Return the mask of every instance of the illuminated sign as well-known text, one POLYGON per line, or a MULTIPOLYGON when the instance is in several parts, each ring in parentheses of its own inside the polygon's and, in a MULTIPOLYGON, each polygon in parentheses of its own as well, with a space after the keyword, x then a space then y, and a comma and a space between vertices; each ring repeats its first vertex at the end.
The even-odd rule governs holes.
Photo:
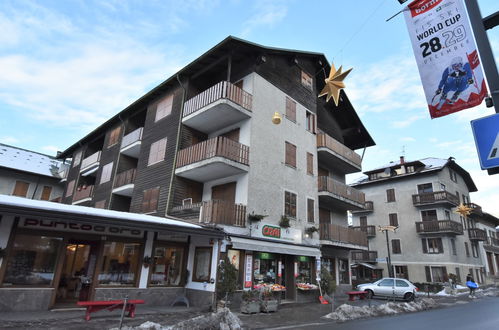
POLYGON ((262 227, 262 232, 263 236, 268 237, 277 238, 281 238, 281 229, 282 228, 273 226, 267 225, 266 225, 262 227))

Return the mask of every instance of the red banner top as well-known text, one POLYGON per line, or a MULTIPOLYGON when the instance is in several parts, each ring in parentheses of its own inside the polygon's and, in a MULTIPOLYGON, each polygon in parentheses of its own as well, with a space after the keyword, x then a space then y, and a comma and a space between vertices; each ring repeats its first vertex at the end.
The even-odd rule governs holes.
POLYGON ((422 14, 440 4, 443 0, 415 0, 408 5, 408 7, 411 11, 411 16, 414 17, 418 15, 422 14))

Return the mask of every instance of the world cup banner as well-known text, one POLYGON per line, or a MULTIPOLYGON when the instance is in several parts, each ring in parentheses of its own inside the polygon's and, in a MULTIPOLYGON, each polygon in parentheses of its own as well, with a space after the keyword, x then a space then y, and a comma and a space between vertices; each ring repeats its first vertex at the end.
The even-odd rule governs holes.
POLYGON ((463 0, 415 0, 404 9, 405 18, 419 70, 431 118, 436 118, 479 105, 488 93, 474 38, 464 5, 463 0))

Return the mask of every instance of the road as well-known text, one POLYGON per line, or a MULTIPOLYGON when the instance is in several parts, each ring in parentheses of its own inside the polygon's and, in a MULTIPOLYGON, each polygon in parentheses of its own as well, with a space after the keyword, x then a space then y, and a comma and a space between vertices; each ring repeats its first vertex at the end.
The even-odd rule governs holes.
POLYGON ((446 308, 442 308, 421 312, 400 314, 400 315, 365 319, 340 323, 324 323, 320 324, 316 323, 291 327, 282 327, 273 329, 303 329, 324 330, 328 329, 341 330, 371 330, 375 329, 392 330, 398 330, 402 329, 406 330, 437 329, 466 330, 476 329, 485 330, 495 330, 499 329, 499 298, 495 297, 477 299, 467 304, 460 304, 446 308))

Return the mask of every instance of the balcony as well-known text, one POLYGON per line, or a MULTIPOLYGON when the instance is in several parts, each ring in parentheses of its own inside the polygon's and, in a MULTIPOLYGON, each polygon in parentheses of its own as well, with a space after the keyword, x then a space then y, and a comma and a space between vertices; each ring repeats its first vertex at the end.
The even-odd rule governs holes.
POLYGON ((463 235, 463 227, 461 223, 450 220, 434 220, 432 221, 428 221, 416 222, 416 229, 417 233, 424 234, 436 234, 434 233, 446 234, 463 235))
POLYGON ((351 253, 352 261, 355 262, 377 262, 378 255, 377 251, 364 251, 360 250, 362 251, 352 251, 351 253))
POLYGON ((178 151, 175 174, 179 176, 200 182, 205 182, 242 173, 247 172, 249 163, 249 147, 227 138, 219 136, 202 142, 185 149, 178 151))
POLYGON ((252 105, 252 95, 226 81, 222 81, 185 102, 184 106, 182 123, 197 130, 208 134, 251 117, 252 105))
POLYGON ((197 203, 187 204, 172 208, 170 213, 175 216, 183 219, 208 224, 217 224, 244 227, 246 226, 246 206, 242 204, 235 204, 220 200, 210 200, 197 203))
POLYGON ((80 172, 82 176, 86 176, 96 172, 98 169, 100 161, 101 153, 101 151, 98 151, 82 160, 80 171, 80 172))
POLYGON ((459 198, 451 193, 446 191, 440 191, 436 192, 431 192, 412 195, 413 203, 414 206, 425 206, 433 204, 446 204, 452 206, 457 206, 459 203, 459 198))
POLYGON ((67 176, 69 172, 69 168, 66 166, 61 166, 57 174, 60 178, 61 179, 60 182, 64 182, 67 181, 67 176))
POLYGON ((80 204, 91 200, 92 198, 94 186, 90 185, 91 186, 82 186, 77 188, 73 196, 73 203, 71 204, 80 204))
POLYGON ((352 229, 366 233, 367 237, 375 237, 376 235, 376 227, 372 225, 367 225, 369 226, 353 226, 352 229))
POLYGON ((469 228, 468 230, 469 238, 470 240, 479 241, 485 241, 487 240, 487 236, 486 231, 478 228, 469 228))
POLYGON ((120 151, 123 154, 135 158, 139 158, 143 129, 142 127, 137 129, 124 136, 122 140, 120 151))
POLYGON ((487 239, 485 243, 484 241, 484 245, 491 246, 489 247, 499 248, 499 239, 492 237, 487 237, 487 239))
POLYGON ((329 167, 342 172, 342 173, 347 174, 353 173, 361 171, 361 158, 358 154, 330 136, 324 133, 319 133, 317 136, 317 149, 319 160, 329 167))
POLYGON ((117 174, 114 183, 114 188, 112 192, 113 194, 131 197, 134 188, 134 184, 136 172, 136 168, 133 168, 117 174))
POLYGON ((368 244, 367 237, 366 233, 346 227, 338 225, 332 224, 319 224, 320 235, 320 239, 326 241, 330 241, 340 243, 332 245, 347 245, 351 245, 362 246, 367 248, 368 244))
POLYGON ((352 213, 369 213, 374 211, 373 201, 366 201, 364 204, 364 208, 360 210, 353 210, 352 213))
POLYGON ((347 185, 326 176, 320 176, 318 179, 318 187, 319 203, 321 203, 325 206, 331 209, 335 209, 339 208, 343 210, 364 210, 365 197, 364 193, 347 185))
POLYGON ((466 206, 470 208, 471 208, 470 216, 476 216, 480 217, 483 216, 483 212, 481 206, 474 203, 467 203, 466 206))

